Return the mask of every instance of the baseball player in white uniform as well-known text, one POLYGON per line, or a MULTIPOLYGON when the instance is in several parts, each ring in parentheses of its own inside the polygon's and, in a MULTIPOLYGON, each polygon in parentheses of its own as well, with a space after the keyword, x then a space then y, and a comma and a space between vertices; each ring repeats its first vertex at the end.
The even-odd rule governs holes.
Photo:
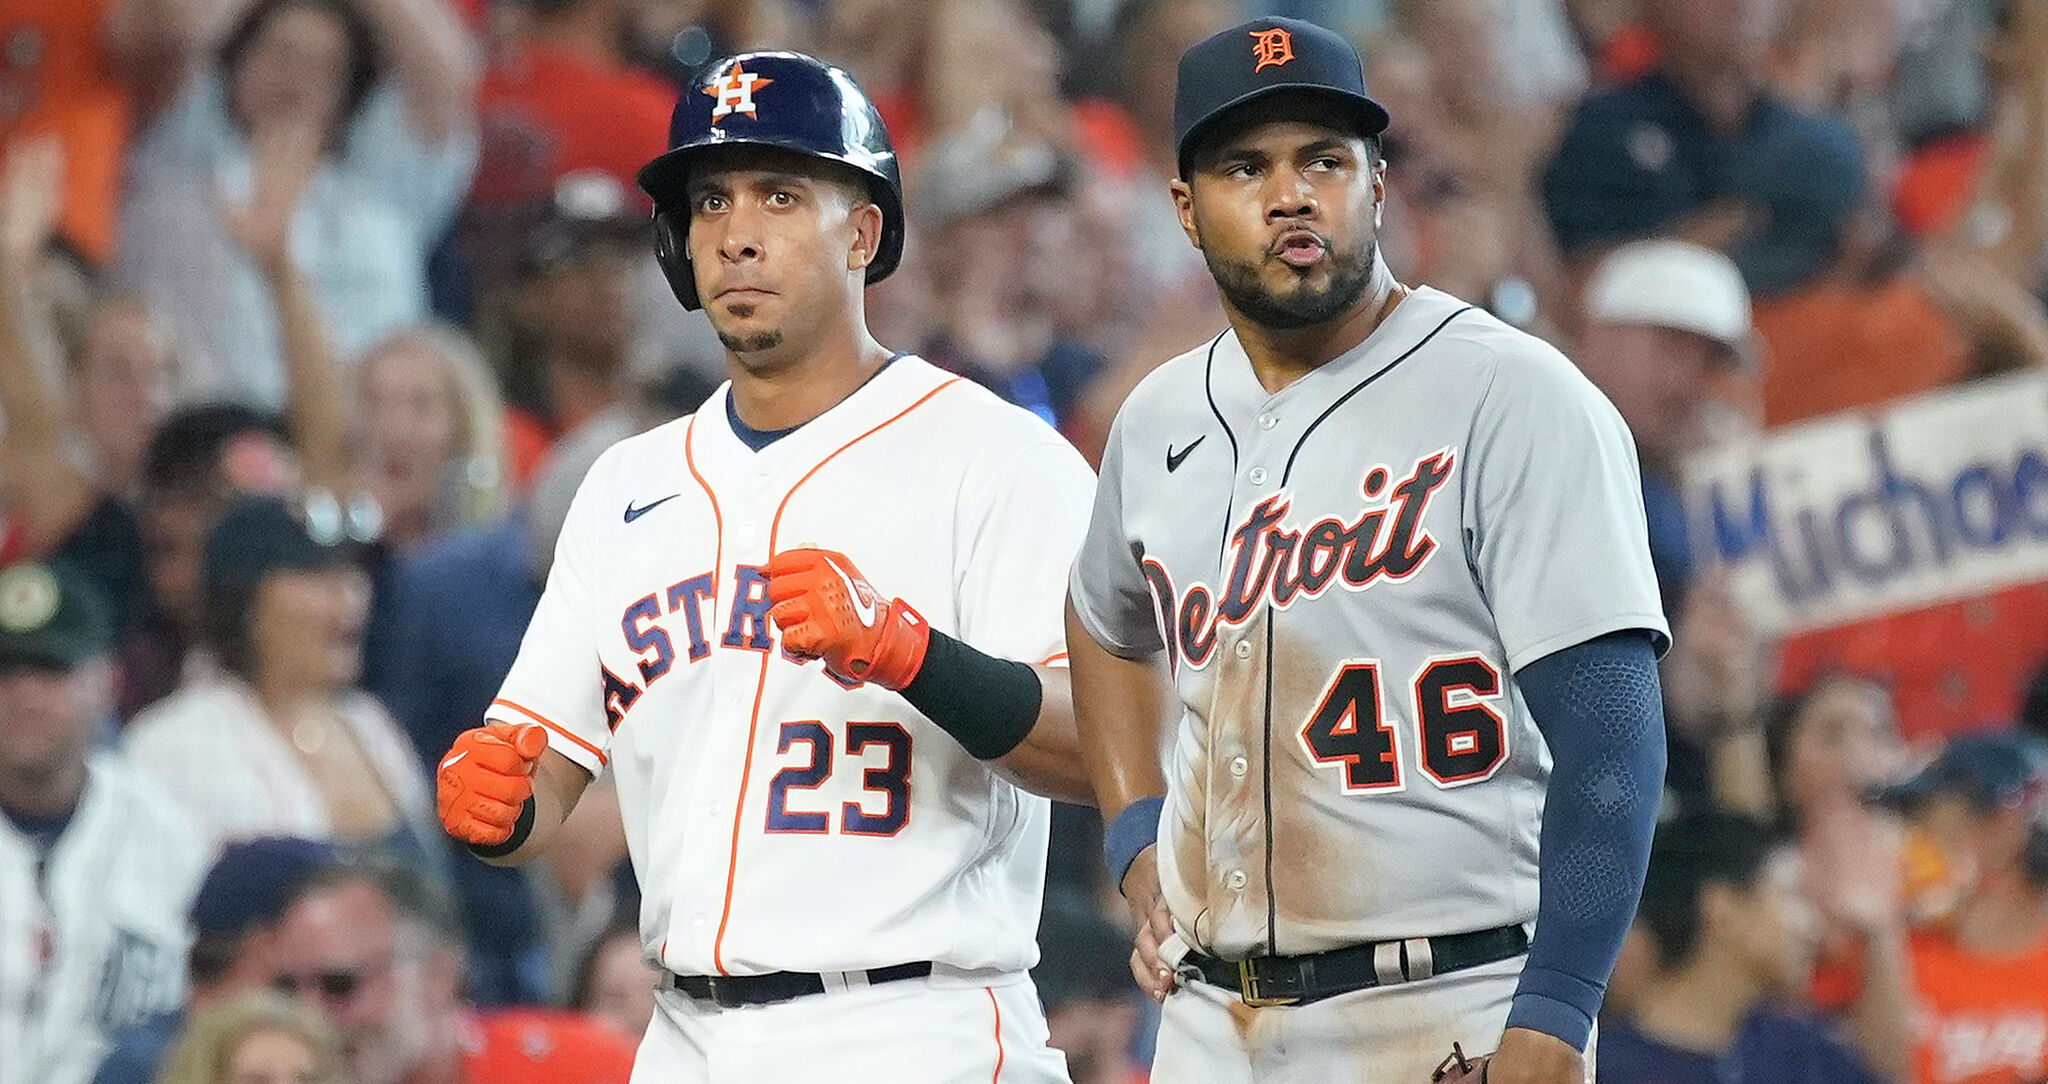
POLYGON ((718 62, 680 97, 668 152, 639 178, 656 203, 657 255, 684 305, 705 308, 725 344, 731 381, 692 416, 615 445, 591 468, 569 512, 545 593, 486 725, 458 739, 439 771, 440 813, 450 832, 498 862, 536 856, 590 778, 608 767, 615 777, 632 861, 644 892, 640 929, 649 960, 666 974, 635 1068, 635 1082, 1065 1081, 1029 979, 1048 839, 1049 803, 1038 793, 1089 801, 1069 704, 1060 613, 1066 570, 1085 530, 1094 479, 1083 460, 1041 420, 910 355, 890 356, 866 330, 861 287, 895 267, 904 226, 894 159, 879 117, 846 73, 794 53, 752 53, 718 62))
POLYGON ((1579 1084, 1602 991, 1640 890, 1665 756, 1654 656, 1666 645, 1630 435, 1612 406, 1554 349, 1439 291, 1397 283, 1376 250, 1385 172, 1377 146, 1388 115, 1367 96, 1358 55, 1336 34, 1292 19, 1260 19, 1213 36, 1183 56, 1176 94, 1180 218, 1218 282, 1231 328, 1152 373, 1125 401, 1109 439, 1090 533, 1072 574, 1069 637, 1083 740, 1109 826, 1104 852, 1141 926, 1133 972, 1164 1005, 1154 1081, 1422 1083, 1453 1050, 1484 1056, 1491 1084, 1579 1084))
POLYGON ((182 1002, 189 935, 186 914, 210 858, 203 836, 168 797, 115 753, 94 751, 112 700, 111 634, 104 603, 80 575, 57 567, 25 562, 0 570, 0 1084, 82 1084, 91 1080, 116 1031, 182 1002))

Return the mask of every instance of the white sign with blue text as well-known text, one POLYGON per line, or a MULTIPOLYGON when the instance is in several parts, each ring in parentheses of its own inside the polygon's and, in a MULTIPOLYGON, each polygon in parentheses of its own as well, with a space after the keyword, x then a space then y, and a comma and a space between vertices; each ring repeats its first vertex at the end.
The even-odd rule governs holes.
POLYGON ((1687 466, 1686 502, 1695 545, 1703 564, 1724 564, 1735 596, 1762 631, 1783 633, 1833 626, 2048 579, 2048 374, 2023 373, 1929 393, 1870 411, 1840 414, 1771 431, 1754 444, 1702 454, 1687 466))

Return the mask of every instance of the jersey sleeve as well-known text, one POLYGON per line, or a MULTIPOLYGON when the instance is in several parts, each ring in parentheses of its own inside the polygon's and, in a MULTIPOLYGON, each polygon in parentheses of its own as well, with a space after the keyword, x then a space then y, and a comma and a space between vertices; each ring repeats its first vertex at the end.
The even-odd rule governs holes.
POLYGON ((610 735, 604 705, 604 688, 595 623, 592 576, 596 568, 589 497, 603 475, 609 454, 594 465, 576 494, 556 544, 554 558, 539 602, 525 632, 513 666, 487 710, 485 719, 510 723, 540 723, 548 730, 550 746, 596 776, 604 766, 610 735))
POLYGON ((1650 559, 1640 477, 1633 439, 1616 409, 1562 355, 1537 343, 1534 349, 1503 354, 1479 405, 1466 452, 1467 551, 1514 671, 1553 652, 1611 632, 1632 629, 1650 630, 1660 655, 1670 640, 1650 559))
POLYGON ((1164 648, 1154 604, 1139 561, 1126 530, 1124 512, 1124 413, 1120 411, 1108 438, 1088 529, 1069 577, 1069 596, 1082 626, 1103 648, 1121 657, 1136 658, 1153 655, 1164 648))
POLYGON ((1093 475, 1079 453, 1049 430, 1043 439, 995 466, 993 475, 968 473, 956 552, 961 554, 957 634, 965 643, 996 657, 1036 664, 1064 661, 1063 583, 1086 526, 1093 475))

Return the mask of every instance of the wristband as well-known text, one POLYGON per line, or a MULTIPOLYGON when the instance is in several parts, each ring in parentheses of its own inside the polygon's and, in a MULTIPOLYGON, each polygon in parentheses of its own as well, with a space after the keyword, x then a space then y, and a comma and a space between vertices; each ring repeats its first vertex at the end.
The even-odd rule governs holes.
POLYGON ((467 848, 479 858, 491 859, 504 857, 516 851, 530 836, 536 819, 536 800, 530 794, 525 800, 511 833, 504 842, 493 845, 466 844, 467 848))
POLYGON ((954 737, 973 757, 989 761, 1007 754, 1021 744, 1035 726, 1044 694, 1037 673, 1028 664, 995 658, 936 630, 930 632, 923 659, 912 679, 900 691, 905 700, 954 737))
POLYGON ((1156 844, 1164 800, 1163 796, 1149 796, 1131 802, 1106 826, 1103 847, 1105 864, 1121 896, 1123 881, 1131 866, 1144 849, 1156 844))

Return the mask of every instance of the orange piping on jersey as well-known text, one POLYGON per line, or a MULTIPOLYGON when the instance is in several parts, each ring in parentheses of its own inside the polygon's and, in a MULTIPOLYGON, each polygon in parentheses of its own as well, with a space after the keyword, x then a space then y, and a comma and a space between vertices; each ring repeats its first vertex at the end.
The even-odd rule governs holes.
MULTIPOLYGON (((714 941, 713 960, 715 969, 722 975, 729 974, 723 962, 722 945, 730 918, 735 881, 740 827, 745 817, 745 800, 751 775, 751 761, 756 742, 760 709, 771 652, 763 652, 751 714, 739 793, 735 806, 727 878, 720 922, 714 941)), ((780 521, 789 501, 799 489, 830 461, 863 440, 907 415, 950 386, 962 382, 956 377, 944 382, 896 414, 850 440, 818 461, 785 493, 771 522, 768 551, 771 557, 776 551, 780 521)))
POLYGON ((490 704, 495 707, 504 707, 527 717, 556 733, 595 756, 601 766, 607 762, 607 758, 603 751, 561 726, 529 709, 503 698, 496 698, 490 704))
POLYGON ((719 613, 718 589, 723 580, 722 549, 722 515, 714 491, 703 478, 695 465, 692 444, 696 414, 692 414, 686 426, 685 439, 685 454, 686 466, 693 478, 704 492, 714 514, 715 534, 715 545, 711 600, 713 614, 719 613))
POLYGON ((1069 657, 1069 653, 1065 652, 1059 652, 1043 660, 1039 665, 1046 666, 1052 666, 1066 661, 1069 657))
POLYGON ((1001 1020, 1000 1007, 991 987, 985 987, 985 991, 989 997, 994 1014, 994 1033, 997 1053, 995 1068, 991 1078, 992 1084, 998 1083, 1004 1060, 1004 1051, 1001 1033, 1001 1020))

